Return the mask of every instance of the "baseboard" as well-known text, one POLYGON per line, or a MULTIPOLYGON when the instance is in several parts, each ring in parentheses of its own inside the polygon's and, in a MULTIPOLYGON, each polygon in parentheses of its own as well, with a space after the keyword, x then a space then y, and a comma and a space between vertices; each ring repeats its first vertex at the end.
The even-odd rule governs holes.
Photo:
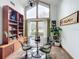
POLYGON ((68 54, 71 59, 74 59, 68 52, 63 46, 61 48, 68 54))

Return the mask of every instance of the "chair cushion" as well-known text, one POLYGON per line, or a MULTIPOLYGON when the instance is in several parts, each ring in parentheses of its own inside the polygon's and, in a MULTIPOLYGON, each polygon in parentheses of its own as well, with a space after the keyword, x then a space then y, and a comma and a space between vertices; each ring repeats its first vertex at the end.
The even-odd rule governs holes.
POLYGON ((41 51, 45 53, 50 53, 50 48, 51 50, 50 45, 45 45, 39 49, 41 50, 41 51))

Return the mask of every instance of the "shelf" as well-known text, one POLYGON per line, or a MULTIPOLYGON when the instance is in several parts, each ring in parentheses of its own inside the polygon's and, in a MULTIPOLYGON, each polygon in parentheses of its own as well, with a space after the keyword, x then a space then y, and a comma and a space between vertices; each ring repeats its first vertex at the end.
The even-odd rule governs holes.
POLYGON ((8 30, 11 32, 16 32, 18 30, 8 30))
POLYGON ((11 19, 8 21, 15 23, 17 23, 17 21, 11 19))
POLYGON ((12 25, 17 26, 17 23, 9 23, 9 25, 12 25))
POLYGON ((15 34, 10 36, 8 37, 10 38, 18 36, 15 34))
POLYGON ((23 20, 22 22, 20 22, 19 21, 17 22, 23 24, 23 20))
POLYGON ((23 34, 24 33, 19 33, 19 35, 23 34))

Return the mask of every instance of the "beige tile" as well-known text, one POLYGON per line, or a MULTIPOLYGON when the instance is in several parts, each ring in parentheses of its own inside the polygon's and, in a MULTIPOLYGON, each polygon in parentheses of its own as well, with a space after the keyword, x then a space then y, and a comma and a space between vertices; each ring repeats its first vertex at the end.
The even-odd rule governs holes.
POLYGON ((67 54, 63 49, 59 47, 55 47, 53 46, 51 50, 51 53, 50 53, 52 57, 52 59, 70 59, 72 58, 68 55, 67 54))

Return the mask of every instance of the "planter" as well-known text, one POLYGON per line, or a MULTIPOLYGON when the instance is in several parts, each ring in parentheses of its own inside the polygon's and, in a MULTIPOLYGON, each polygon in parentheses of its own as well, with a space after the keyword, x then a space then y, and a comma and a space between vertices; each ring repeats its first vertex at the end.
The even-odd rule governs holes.
POLYGON ((60 46, 60 42, 54 42, 55 47, 56 46, 60 46))

